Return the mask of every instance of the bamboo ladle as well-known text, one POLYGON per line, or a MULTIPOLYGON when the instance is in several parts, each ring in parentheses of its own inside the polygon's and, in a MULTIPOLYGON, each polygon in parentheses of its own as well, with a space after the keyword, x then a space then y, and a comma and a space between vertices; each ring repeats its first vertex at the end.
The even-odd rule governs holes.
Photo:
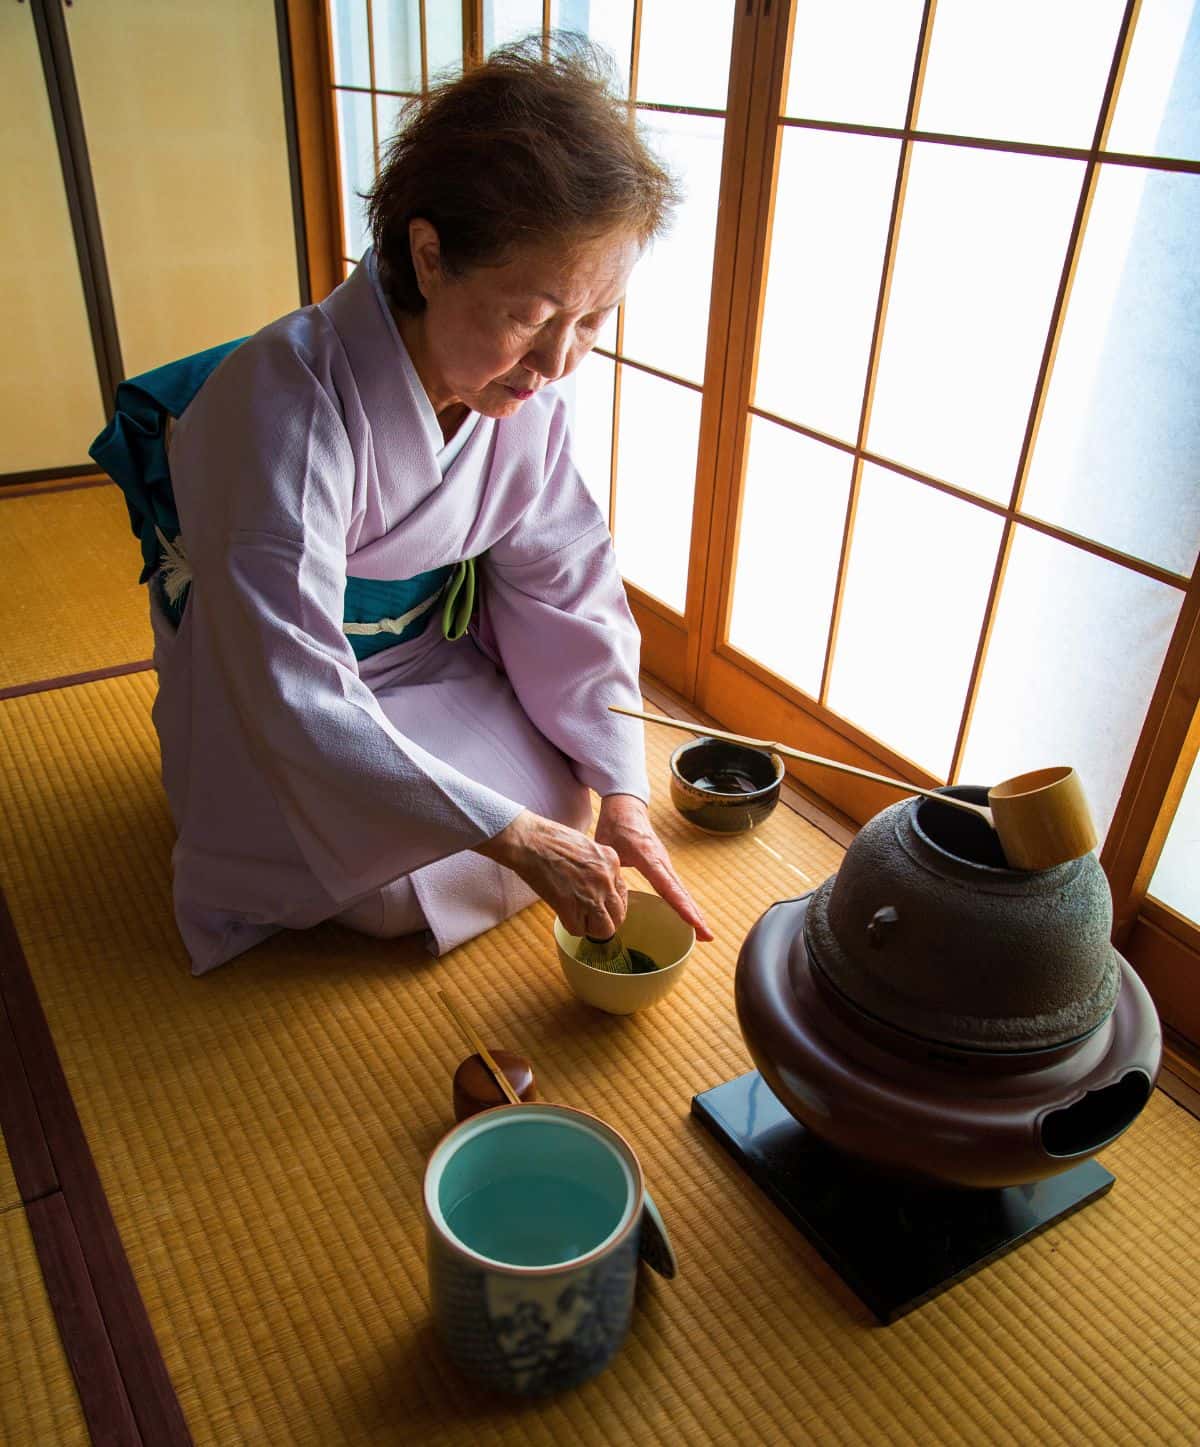
POLYGON ((931 799, 977 817, 996 832, 1004 856, 1010 867, 1026 870, 1043 870, 1085 855, 1097 845, 1098 837, 1077 771, 1067 765, 1045 768, 1008 779, 987 790, 990 808, 828 758, 801 751, 777 742, 762 740, 667 717, 609 705, 612 712, 705 737, 736 743, 828 768, 931 799))

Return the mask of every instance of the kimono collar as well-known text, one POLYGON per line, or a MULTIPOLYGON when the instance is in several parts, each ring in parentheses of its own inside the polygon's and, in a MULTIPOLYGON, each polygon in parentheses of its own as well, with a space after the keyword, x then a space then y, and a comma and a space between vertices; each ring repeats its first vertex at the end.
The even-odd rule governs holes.
POLYGON ((376 257, 373 248, 367 251, 361 264, 367 269, 375 294, 390 327, 394 333, 402 364, 407 374, 411 391, 417 396, 418 408, 443 474, 461 450, 477 422, 479 414, 470 410, 453 437, 446 441, 431 401, 420 380, 409 352, 389 307, 379 279, 376 257))
POLYGON ((450 442, 445 441, 435 412, 401 336, 380 285, 374 249, 368 249, 354 273, 320 305, 338 333, 350 363, 367 416, 378 440, 382 432, 385 441, 409 453, 417 446, 414 423, 420 428, 422 461, 441 474, 480 429, 480 416, 472 411, 450 442))

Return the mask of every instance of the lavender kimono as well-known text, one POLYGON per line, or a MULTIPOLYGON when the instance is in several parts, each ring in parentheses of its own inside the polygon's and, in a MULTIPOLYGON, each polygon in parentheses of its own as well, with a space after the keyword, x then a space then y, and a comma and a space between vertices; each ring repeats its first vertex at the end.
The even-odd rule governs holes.
POLYGON ((170 468, 193 583, 179 630, 153 605, 160 690, 153 715, 162 746, 164 782, 179 835, 173 857, 176 918, 196 974, 209 970, 277 931, 340 916, 382 935, 426 925, 440 954, 531 902, 533 893, 511 873, 470 850, 508 825, 524 807, 585 829, 590 817, 587 789, 648 796, 641 729, 607 712, 609 702, 638 707, 639 645, 603 519, 571 462, 564 406, 552 390, 537 394, 510 420, 469 417, 466 440, 447 467, 435 418, 384 302, 370 257, 326 301, 284 317, 238 348, 209 379, 173 430, 170 468), (476 557, 484 603, 475 636, 448 643, 434 618, 419 636, 357 661, 342 626, 346 577, 397 580, 476 557))

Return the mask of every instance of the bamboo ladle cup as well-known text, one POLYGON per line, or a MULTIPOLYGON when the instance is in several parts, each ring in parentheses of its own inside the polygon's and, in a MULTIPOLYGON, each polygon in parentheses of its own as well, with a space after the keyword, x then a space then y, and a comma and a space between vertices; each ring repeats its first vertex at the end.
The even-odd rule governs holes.
POLYGON ((662 716, 609 705, 610 711, 658 725, 772 752, 807 763, 825 767, 928 798, 979 818, 995 831, 1005 858, 1011 867, 1024 870, 1044 870, 1087 854, 1099 840, 1079 776, 1070 766, 1057 766, 1026 773, 1001 782, 988 790, 989 806, 984 806, 774 742, 754 738, 662 716))

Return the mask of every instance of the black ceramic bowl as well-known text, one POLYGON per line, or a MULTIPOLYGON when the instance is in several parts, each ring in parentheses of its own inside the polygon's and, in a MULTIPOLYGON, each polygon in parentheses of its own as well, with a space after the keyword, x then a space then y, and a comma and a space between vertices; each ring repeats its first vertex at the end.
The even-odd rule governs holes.
POLYGON ((673 803, 685 818, 707 832, 723 834, 739 833, 757 827, 768 817, 777 804, 784 773, 784 764, 779 755, 722 740, 700 738, 677 747, 670 759, 670 790, 673 803))

